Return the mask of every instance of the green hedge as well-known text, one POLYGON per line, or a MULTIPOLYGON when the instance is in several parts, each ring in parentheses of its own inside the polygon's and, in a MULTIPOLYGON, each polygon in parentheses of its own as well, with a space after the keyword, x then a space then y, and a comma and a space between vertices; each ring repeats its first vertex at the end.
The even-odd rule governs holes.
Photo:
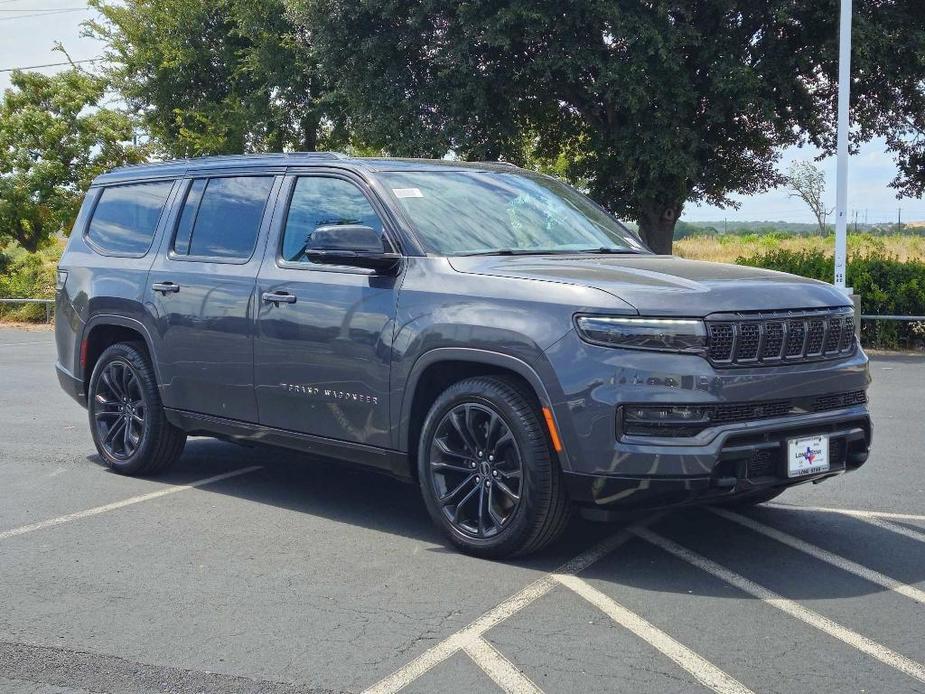
MULTIPOLYGON (((57 242, 35 253, 31 253, 14 243, 0 247, 0 298, 54 298, 56 267, 62 251, 62 243, 57 242)), ((22 305, 0 304, 0 319, 15 321, 45 321, 45 306, 40 304, 36 305, 22 305)))
MULTIPOLYGON (((889 315, 925 315, 925 263, 918 261, 899 262, 895 257, 869 255, 849 258, 846 282, 861 297, 863 313, 889 315)), ((803 251, 776 250, 765 253, 736 259, 738 264, 777 270, 830 282, 834 274, 834 259, 820 251, 803 251)), ((862 321, 862 343, 869 347, 892 348, 913 346, 922 347, 924 325, 907 322, 883 321, 862 321)))

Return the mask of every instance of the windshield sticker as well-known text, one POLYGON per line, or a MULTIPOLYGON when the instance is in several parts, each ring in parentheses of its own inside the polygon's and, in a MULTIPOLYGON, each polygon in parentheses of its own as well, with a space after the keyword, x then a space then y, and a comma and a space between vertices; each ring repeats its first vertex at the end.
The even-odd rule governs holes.
POLYGON ((415 187, 416 188, 393 188, 392 191, 397 198, 424 198, 423 194, 420 189, 415 187))

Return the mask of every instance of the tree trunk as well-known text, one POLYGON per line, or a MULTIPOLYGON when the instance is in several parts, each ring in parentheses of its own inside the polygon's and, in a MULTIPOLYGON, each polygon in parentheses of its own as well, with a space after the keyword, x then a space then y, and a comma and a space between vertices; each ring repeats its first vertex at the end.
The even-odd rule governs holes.
POLYGON ((318 134, 319 118, 317 114, 313 112, 308 114, 302 119, 300 124, 302 132, 302 136, 301 151, 310 152, 316 151, 318 142, 318 134))
POLYGON ((681 213, 683 205, 678 204, 653 204, 644 207, 641 211, 639 221, 639 228, 642 238, 652 251, 658 254, 671 254, 672 250, 673 236, 676 223, 681 213))

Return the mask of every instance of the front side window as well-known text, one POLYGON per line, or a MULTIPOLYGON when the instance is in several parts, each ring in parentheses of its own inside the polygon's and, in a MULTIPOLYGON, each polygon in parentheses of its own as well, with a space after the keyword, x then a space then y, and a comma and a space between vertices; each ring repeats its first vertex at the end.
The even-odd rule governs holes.
POLYGON ((429 252, 447 256, 473 254, 516 253, 577 253, 600 252, 629 253, 647 252, 639 238, 609 214, 575 189, 552 178, 526 173, 475 171, 394 172, 381 174, 382 179, 412 223, 421 241, 429 252))
POLYGON ((309 240, 316 227, 330 225, 363 225, 371 227, 381 235, 383 228, 382 222, 361 190, 345 179, 320 177, 302 177, 297 179, 290 205, 282 242, 281 255, 284 260, 292 262, 306 262, 305 253, 309 240))
POLYGON ((87 230, 87 238, 102 251, 118 255, 144 255, 151 245, 159 219, 174 181, 155 182, 113 186, 104 189, 99 197, 87 230))
POLYGON ((247 260, 253 253, 262 219, 274 178, 267 176, 240 176, 194 180, 187 194, 174 239, 173 250, 176 255, 235 260, 247 260))

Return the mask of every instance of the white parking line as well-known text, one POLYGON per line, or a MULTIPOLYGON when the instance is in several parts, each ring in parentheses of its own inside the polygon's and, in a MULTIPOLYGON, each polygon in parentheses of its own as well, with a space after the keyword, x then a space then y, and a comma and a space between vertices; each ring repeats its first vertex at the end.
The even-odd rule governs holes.
POLYGON ((53 341, 49 340, 47 341, 28 341, 8 343, 0 343, 0 347, 22 346, 37 345, 54 345, 53 341))
POLYGON ((850 516, 874 526, 903 536, 916 541, 925 542, 925 532, 917 532, 885 519, 916 521, 925 522, 925 516, 913 514, 904 514, 896 513, 863 511, 859 510, 774 504, 773 507, 791 510, 799 510, 832 513, 850 516))
MULTIPOLYGON (((564 574, 573 574, 587 568, 632 538, 632 534, 628 528, 603 541, 564 564, 555 572, 542 576, 519 592, 499 604, 468 625, 426 651, 422 654, 364 691, 364 694, 390 694, 397 692, 477 638, 547 593, 559 583, 553 578, 553 573, 564 574)), ((655 521, 660 516, 654 516, 632 527, 638 527, 655 521)))
POLYGON ((73 521, 97 515, 135 504, 199 487, 261 469, 263 466, 250 466, 200 480, 184 485, 175 485, 153 492, 128 498, 123 500, 81 511, 41 521, 0 532, 0 540, 59 525, 73 521))
POLYGON ((505 692, 509 694, 542 694, 542 690, 538 687, 488 642, 484 638, 476 636, 467 641, 462 647, 463 651, 505 692))
POLYGON ((645 528, 636 528, 631 531, 640 537, 742 591, 792 616, 866 654, 920 681, 925 682, 925 666, 902 655, 807 608, 792 600, 785 598, 715 562, 645 528))
POLYGON ((616 623, 624 627, 668 657, 685 670, 706 687, 717 692, 733 694, 748 694, 752 691, 729 675, 641 617, 574 575, 554 575, 554 578, 605 613, 616 623))
POLYGON ((712 507, 708 509, 725 519, 743 526, 781 543, 803 552, 815 558, 907 597, 925 606, 925 592, 857 563, 750 518, 725 509, 712 507))
POLYGON ((925 522, 925 515, 901 513, 873 511, 866 510, 823 507, 807 506, 778 503, 771 503, 765 505, 772 507, 819 512, 834 513, 859 517, 864 518, 875 518, 901 520, 916 521, 921 521, 925 522))

